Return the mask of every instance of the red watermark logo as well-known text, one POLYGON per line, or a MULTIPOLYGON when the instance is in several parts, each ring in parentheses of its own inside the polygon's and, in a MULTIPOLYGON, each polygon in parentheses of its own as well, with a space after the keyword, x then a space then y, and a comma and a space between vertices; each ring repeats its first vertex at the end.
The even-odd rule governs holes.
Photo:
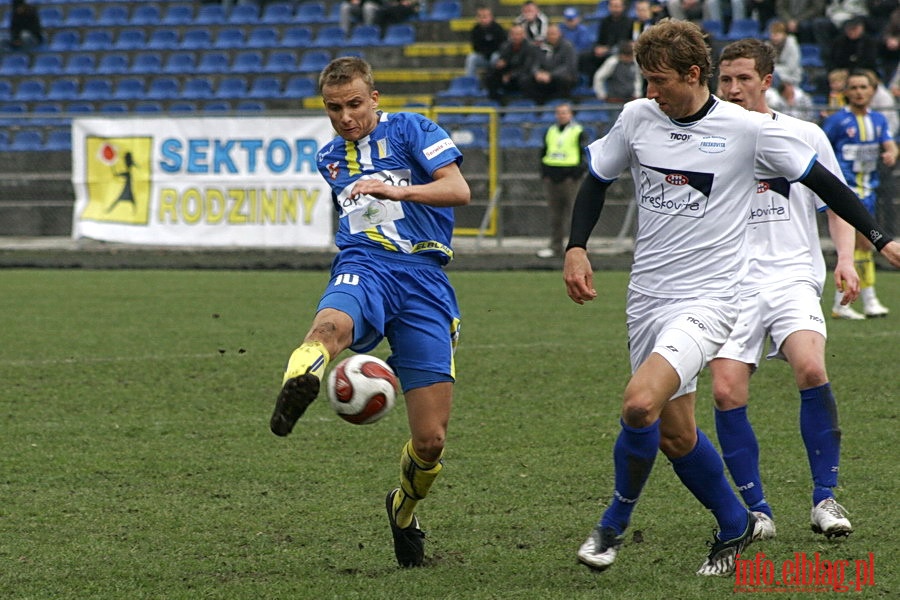
POLYGON ((866 587, 875 587, 875 568, 874 553, 869 553, 868 558, 853 561, 841 559, 832 561, 826 560, 817 551, 811 558, 805 553, 795 553, 793 558, 782 561, 780 572, 776 572, 776 564, 760 551, 751 559, 737 555, 736 562, 734 592, 739 593, 774 592, 833 592, 860 591, 866 587))

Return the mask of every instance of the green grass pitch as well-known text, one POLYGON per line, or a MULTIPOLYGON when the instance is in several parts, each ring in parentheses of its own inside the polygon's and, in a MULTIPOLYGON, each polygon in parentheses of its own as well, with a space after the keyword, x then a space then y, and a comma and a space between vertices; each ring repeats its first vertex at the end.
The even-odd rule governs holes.
MULTIPOLYGON (((464 316, 457 358, 458 378, 444 471, 418 513, 428 536, 428 568, 400 571, 394 560, 382 499, 397 482, 400 449, 407 435, 403 402, 377 425, 353 426, 338 419, 320 397, 286 440, 271 435, 267 424, 285 360, 305 332, 328 274, 320 272, 0 270, 0 597, 12 599, 189 599, 372 598, 471 599, 723 598, 733 595, 734 579, 696 577, 715 521, 679 483, 664 456, 659 456, 615 566, 597 575, 576 563, 575 552, 600 515, 612 489, 611 447, 617 434, 620 397, 629 374, 624 325, 625 272, 597 272, 598 300, 580 308, 566 297, 560 272, 451 272, 464 316)), ((894 311, 886 320, 829 323, 829 371, 838 401, 844 440, 838 500, 848 508, 856 533, 832 543, 809 532, 810 478, 798 427, 798 396, 786 364, 767 361, 752 380, 750 413, 762 447, 763 479, 778 525, 778 539, 750 546, 778 566, 800 553, 832 561, 874 558, 874 587, 863 588, 863 597, 890 598, 900 594, 898 461, 900 272, 879 272, 879 296, 894 311)), ((698 395, 698 421, 714 440, 708 374, 703 374, 698 395)))

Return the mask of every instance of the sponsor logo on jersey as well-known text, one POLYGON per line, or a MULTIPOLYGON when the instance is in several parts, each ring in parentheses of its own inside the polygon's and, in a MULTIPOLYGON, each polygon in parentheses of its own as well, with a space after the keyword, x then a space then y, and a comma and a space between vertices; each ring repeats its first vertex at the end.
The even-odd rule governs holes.
POLYGON ((336 180, 339 175, 339 162, 335 161, 336 162, 328 163, 326 167, 329 173, 329 177, 333 180, 336 180))
POLYGON ((689 179, 686 175, 678 173, 674 173, 666 175, 665 180, 668 184, 678 186, 685 185, 689 183, 689 179))
POLYGON ((705 153, 709 153, 711 154, 724 152, 726 148, 726 138, 721 136, 706 136, 701 139, 699 146, 699 150, 705 153))
POLYGON ((691 139, 692 135, 693 134, 683 133, 670 132, 670 139, 678 141, 687 141, 691 139))
POLYGON ((445 138, 428 147, 423 150, 423 154, 429 161, 447 150, 455 147, 455 145, 451 139, 445 138))

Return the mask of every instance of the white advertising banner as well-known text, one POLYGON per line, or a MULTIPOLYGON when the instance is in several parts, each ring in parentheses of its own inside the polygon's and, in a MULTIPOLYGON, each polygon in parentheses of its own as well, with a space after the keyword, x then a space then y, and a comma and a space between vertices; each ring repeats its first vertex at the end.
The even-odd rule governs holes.
POLYGON ((80 118, 73 121, 73 182, 76 198, 73 221, 73 237, 125 243, 178 246, 241 247, 328 247, 332 242, 332 205, 330 189, 315 167, 316 154, 334 135, 328 118, 251 118, 209 117, 180 119, 148 118, 80 118))

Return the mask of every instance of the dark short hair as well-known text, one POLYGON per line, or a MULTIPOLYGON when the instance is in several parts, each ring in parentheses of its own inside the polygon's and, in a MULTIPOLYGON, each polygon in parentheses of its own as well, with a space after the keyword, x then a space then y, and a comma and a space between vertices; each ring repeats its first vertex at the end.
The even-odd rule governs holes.
POLYGON ((742 58, 751 59, 755 61, 755 67, 761 78, 774 73, 775 63, 775 50, 773 46, 767 42, 753 38, 745 38, 733 42, 725 46, 721 51, 718 62, 730 61, 742 58))
POLYGON ((706 43, 702 30, 693 22, 666 18, 644 30, 635 43, 634 48, 635 59, 642 69, 653 70, 671 69, 682 75, 686 75, 691 67, 695 65, 700 68, 700 80, 704 82, 708 80, 711 70, 711 59, 709 47, 706 43))

